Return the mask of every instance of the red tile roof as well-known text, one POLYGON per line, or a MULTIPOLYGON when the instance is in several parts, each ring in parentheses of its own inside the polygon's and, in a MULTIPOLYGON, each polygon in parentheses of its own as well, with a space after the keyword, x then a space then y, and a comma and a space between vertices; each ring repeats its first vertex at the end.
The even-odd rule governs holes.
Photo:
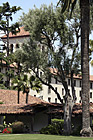
MULTIPOLYGON (((49 68, 51 73, 55 75, 57 75, 58 71, 58 69, 54 68, 49 68)), ((74 78, 77 79, 82 79, 82 76, 78 74, 79 75, 74 75, 74 78)), ((93 81, 93 75, 90 75, 90 81, 93 81)), ((68 78, 70 77, 69 75, 68 78)))
MULTIPOLYGON (((73 107, 72 113, 73 115, 77 115, 82 114, 82 104, 80 103, 76 103, 73 107)), ((55 108, 55 109, 48 112, 48 114, 63 114, 64 113, 63 106, 62 104, 60 109, 60 105, 59 108, 55 108)), ((91 114, 93 114, 93 103, 90 103, 90 108, 89 109, 91 114)))
MULTIPOLYGON (((0 100, 5 104, 9 104, 7 105, 12 104, 12 105, 15 104, 13 105, 17 104, 17 91, 13 90, 6 90, 0 89, 0 100)), ((38 103, 36 104, 43 102, 43 103, 47 103, 47 102, 36 97, 34 97, 30 95, 28 97, 28 104, 33 104, 38 103)), ((20 94, 19 104, 23 105, 26 104, 26 94, 23 94, 21 91, 20 94)))
MULTIPOLYGON (((24 27, 20 27, 20 32, 19 32, 15 35, 10 32, 9 34, 9 38, 13 38, 22 37, 29 36, 30 35, 29 32, 24 30, 24 27)), ((8 37, 5 35, 0 38, 5 39, 8 37)))
POLYGON ((22 94, 24 93, 20 92, 20 100, 18 105, 17 102, 17 96, 18 98, 17 93, 17 91, 11 90, 6 90, 0 89, 0 102, 3 102, 3 104, 0 104, 0 114, 13 114, 28 113, 33 113, 33 108, 31 108, 38 105, 39 107, 40 105, 44 107, 45 106, 49 105, 51 104, 47 102, 40 99, 36 97, 34 97, 30 95, 28 97, 28 104, 26 104, 26 94, 22 94))

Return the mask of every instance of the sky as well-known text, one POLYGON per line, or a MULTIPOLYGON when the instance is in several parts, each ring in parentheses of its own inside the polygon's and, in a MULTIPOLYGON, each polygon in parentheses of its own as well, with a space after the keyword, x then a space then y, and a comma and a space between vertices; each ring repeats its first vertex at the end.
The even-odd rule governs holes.
POLYGON ((58 0, 0 0, 0 5, 2 5, 2 3, 10 2, 8 3, 12 6, 19 6, 23 9, 19 11, 13 16, 13 22, 17 22, 19 18, 22 14, 23 12, 28 13, 29 9, 31 9, 35 6, 34 5, 38 8, 43 4, 44 4, 48 5, 52 3, 55 5, 57 4, 58 0))

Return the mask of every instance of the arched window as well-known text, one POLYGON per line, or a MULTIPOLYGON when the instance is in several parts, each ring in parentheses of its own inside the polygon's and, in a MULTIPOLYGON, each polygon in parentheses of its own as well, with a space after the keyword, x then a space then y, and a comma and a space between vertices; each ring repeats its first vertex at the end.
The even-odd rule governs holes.
POLYGON ((20 48, 19 47, 19 44, 16 44, 16 49, 20 48))

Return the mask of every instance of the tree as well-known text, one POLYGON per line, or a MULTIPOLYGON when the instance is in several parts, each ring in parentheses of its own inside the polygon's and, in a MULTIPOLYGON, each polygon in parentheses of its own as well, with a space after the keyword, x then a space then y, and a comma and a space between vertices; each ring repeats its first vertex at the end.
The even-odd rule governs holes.
POLYGON ((79 18, 77 14, 77 19, 75 14, 73 17, 73 24, 66 18, 69 17, 67 14, 61 14, 61 7, 55 8, 51 4, 48 8, 46 5, 42 5, 40 9, 36 8, 31 10, 30 9, 28 14, 24 14, 21 18, 22 25, 24 25, 26 30, 30 32, 31 36, 31 37, 30 41, 25 43, 22 49, 23 50, 19 50, 21 54, 21 61, 25 70, 29 68, 32 70, 42 83, 48 86, 54 91, 61 103, 64 103, 64 128, 65 133, 70 134, 71 130, 71 115, 73 106, 76 101, 76 97, 74 87, 73 76, 74 74, 78 74, 80 71, 80 59, 79 47, 78 43, 80 35, 79 34, 80 29, 79 18), (51 76, 52 77, 56 79, 60 82, 61 82, 64 87, 65 91, 64 102, 63 101, 60 96, 60 93, 51 85, 50 80, 51 76), (66 78, 70 76, 71 80, 72 94, 70 92, 69 94, 68 85, 66 78), (58 40, 59 44, 56 48, 55 45, 56 41, 58 40), (39 70, 44 73, 40 77, 39 71, 39 70), (74 42, 74 35, 76 38, 76 42, 74 42), (54 71, 51 72, 51 67, 54 71), (42 46, 39 45, 42 44, 42 46), (70 51, 71 53, 68 52, 70 51))
MULTIPOLYGON (((81 132, 82 136, 91 136, 92 134, 92 132, 90 126, 90 120, 89 103, 89 29, 90 13, 90 1, 88 0, 80 0, 81 17, 81 63, 82 69, 81 67, 82 71, 82 128, 81 132), (87 135, 86 130, 90 132, 87 135)), ((69 9, 71 4, 71 10, 73 11, 75 5, 77 1, 78 0, 60 0, 58 1, 62 3, 62 8, 63 6, 62 11, 64 12, 67 8, 69 9)))
POLYGON ((17 89, 18 91, 18 105, 20 101, 20 91, 23 91, 23 93, 26 93, 26 105, 28 102, 28 96, 30 89, 35 90, 38 92, 42 90, 42 85, 40 81, 41 80, 39 80, 33 75, 31 74, 30 76, 29 74, 31 71, 30 70, 26 71, 24 70, 22 64, 21 65, 22 52, 18 51, 17 51, 13 54, 14 60, 14 61, 17 65, 17 71, 15 77, 12 77, 12 87, 13 89, 17 89), (27 72, 29 73, 26 73, 27 72))
MULTIPOLYGON (((22 8, 14 6, 10 7, 10 5, 8 2, 4 3, 3 3, 1 7, 0 5, 0 29, 2 32, 3 30, 7 37, 6 43, 4 45, 5 49, 6 47, 7 57, 9 56, 9 33, 11 30, 12 34, 16 34, 19 30, 19 25, 16 21, 16 23, 11 25, 10 27, 9 22, 10 19, 12 22, 13 18, 12 19, 13 14, 14 14, 22 8)), ((10 83, 10 75, 8 75, 7 78, 7 86, 9 89, 10 83)), ((6 63, 8 71, 10 70, 9 67, 10 66, 6 63)))
POLYGON ((42 90, 42 85, 40 81, 32 75, 32 76, 29 77, 27 74, 20 73, 20 75, 16 75, 15 78, 12 78, 12 83, 13 89, 17 89, 18 91, 18 105, 20 102, 20 91, 23 91, 23 93, 26 93, 26 105, 28 102, 28 96, 30 88, 37 91, 37 92, 41 90, 42 90))

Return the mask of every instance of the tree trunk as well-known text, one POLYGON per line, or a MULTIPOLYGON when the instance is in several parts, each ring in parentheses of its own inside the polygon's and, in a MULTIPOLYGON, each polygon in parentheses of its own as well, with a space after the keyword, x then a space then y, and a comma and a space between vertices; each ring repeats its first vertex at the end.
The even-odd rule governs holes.
POLYGON ((72 101, 72 97, 68 96, 66 100, 65 99, 64 112, 64 134, 66 135, 70 135, 71 133, 71 124, 72 110, 73 106, 72 101))
POLYGON ((90 11, 89 0, 82 0, 80 1, 81 15, 81 61, 82 77, 82 128, 81 132, 82 136, 91 136, 90 121, 89 105, 89 27, 90 11))
POLYGON ((20 91, 18 87, 18 89, 18 103, 19 105, 19 101, 20 91))
POLYGON ((26 96, 26 105, 28 102, 28 96, 29 92, 29 88, 28 86, 25 90, 26 96))
POLYGON ((28 93, 26 93, 26 105, 28 102, 28 93))

